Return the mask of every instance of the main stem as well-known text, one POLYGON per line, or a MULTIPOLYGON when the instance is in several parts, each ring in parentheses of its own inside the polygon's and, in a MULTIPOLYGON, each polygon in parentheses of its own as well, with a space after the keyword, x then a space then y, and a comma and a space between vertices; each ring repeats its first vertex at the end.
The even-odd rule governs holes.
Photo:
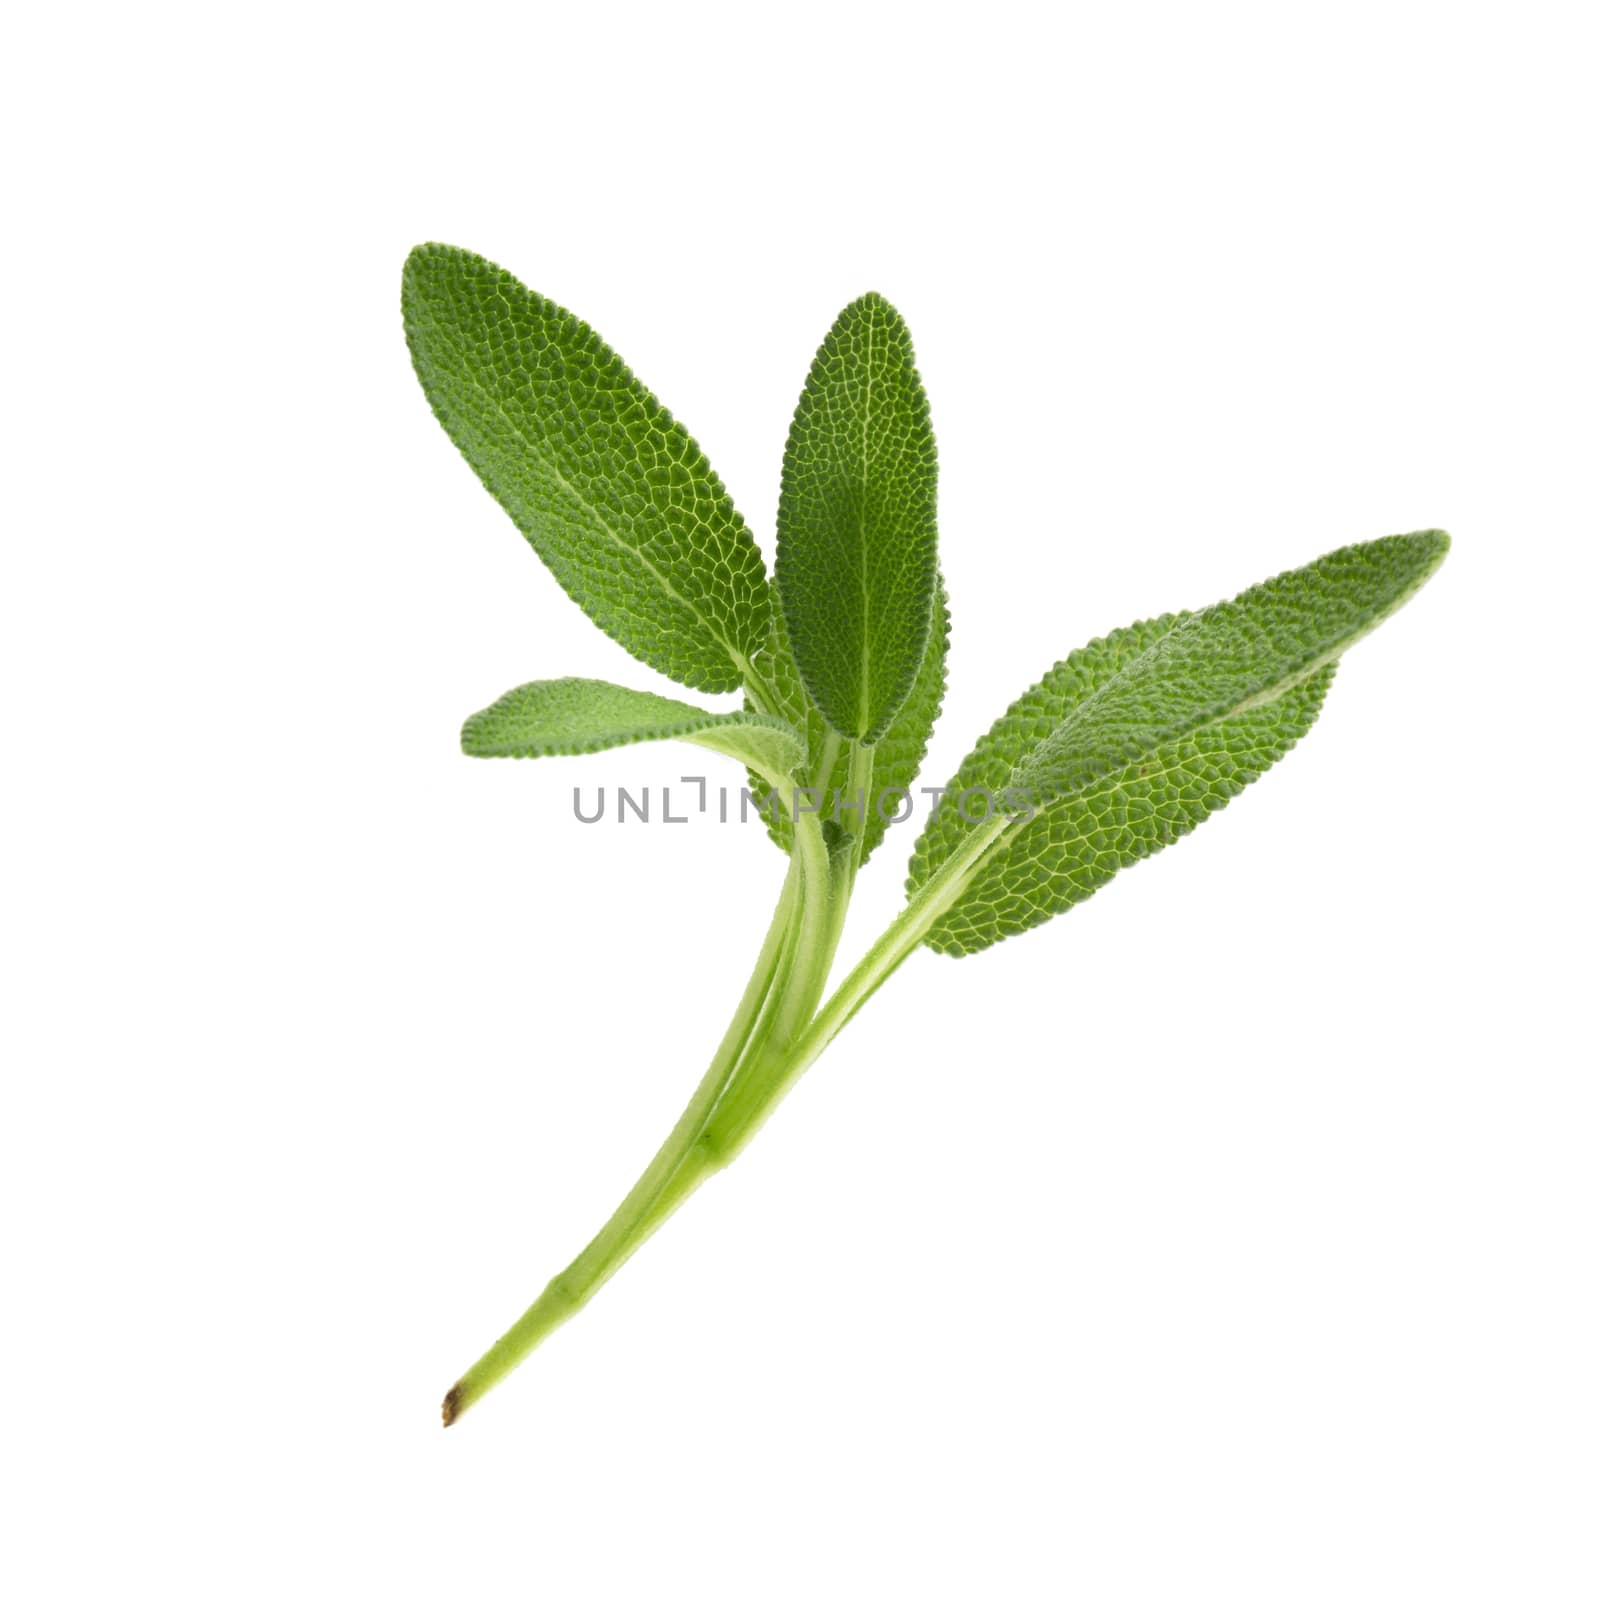
POLYGON ((982 858, 1000 842, 1013 819, 997 815, 974 829, 842 982, 824 1006, 818 1007, 840 934, 859 858, 854 847, 839 850, 830 862, 817 817, 801 815, 795 806, 794 854, 774 916, 736 1013, 701 1084, 655 1157, 602 1230, 445 1397, 443 1412, 446 1427, 512 1371, 551 1332, 576 1313, 707 1176, 734 1160, 785 1094, 878 987, 892 974, 961 895, 982 858))
POLYGON ((680 1201, 706 1175, 700 1134, 773 1000, 774 980, 793 941, 796 908, 802 897, 802 861, 794 857, 761 949, 734 1016, 704 1078, 659 1151, 604 1227, 563 1272, 553 1278, 533 1304, 446 1395, 442 1410, 446 1427, 508 1375, 548 1334, 578 1311, 668 1215, 655 1204, 675 1179, 680 1201), (694 1166, 692 1177, 682 1169, 694 1166))

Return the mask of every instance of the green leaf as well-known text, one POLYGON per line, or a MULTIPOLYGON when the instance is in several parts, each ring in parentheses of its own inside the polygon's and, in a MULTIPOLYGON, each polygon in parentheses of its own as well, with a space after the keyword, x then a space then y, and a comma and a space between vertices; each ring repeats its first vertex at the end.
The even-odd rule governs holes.
POLYGON ((513 690, 467 720, 461 733, 464 752, 479 757, 530 757, 587 753, 643 741, 679 739, 725 754, 761 773, 769 783, 781 785, 806 756, 801 736, 781 719, 742 711, 716 713, 683 702, 597 680, 571 677, 530 683, 513 690))
POLYGON ((769 600, 764 564, 752 536, 699 447, 593 330, 498 267, 464 250, 431 243, 414 249, 404 267, 402 300, 406 332, 415 369, 435 414, 468 461, 566 590, 598 626, 643 662, 688 686, 714 692, 737 690, 766 635, 769 600))
POLYGON ((1436 569, 1449 548, 1446 534, 1427 532, 1352 546, 1244 592, 1233 602, 1124 628, 1072 654, 1007 710, 951 779, 949 796, 925 829, 913 855, 907 890, 913 897, 957 848, 991 803, 1008 810, 1038 807, 1031 819, 1018 821, 978 866, 962 897, 932 928, 926 942, 944 953, 967 954, 1037 925, 1090 895, 1119 870, 1159 850, 1192 830, 1284 755, 1315 721, 1340 653, 1399 607, 1436 569))
MULTIPOLYGON (((941 578, 936 591, 933 623, 921 667, 911 692, 874 750, 873 774, 860 861, 862 865, 885 836, 889 825, 879 808, 879 799, 898 789, 910 790, 922 765, 933 725, 939 714, 946 685, 950 623, 947 596, 941 578)), ((830 773, 819 773, 831 731, 803 688, 789 648, 780 607, 774 606, 770 647, 757 663, 778 698, 772 710, 807 733, 809 781, 824 791, 821 815, 854 830, 859 820, 855 811, 835 812, 833 802, 835 790, 850 800, 850 749, 833 736, 837 752, 830 773)), ((792 820, 783 806, 767 806, 765 783, 757 777, 752 785, 770 836, 787 852, 792 844, 792 820)), ((884 810, 905 810, 905 802, 885 799, 884 810)))
POLYGON ((1268 701, 1309 678, 1405 603, 1440 565, 1450 545, 1447 534, 1433 530, 1348 546, 1184 619, 1059 722, 1013 769, 1011 787, 1042 803, 1090 785, 1171 740, 1268 701))
MULTIPOLYGON (((1189 833, 1286 753, 1314 722, 1335 668, 1332 663, 1273 701, 1156 748, 1125 770, 1044 807, 983 860, 960 901, 932 929, 925 942, 941 953, 965 955, 1038 925, 1085 899, 1118 872, 1189 833)), ((1009 785, 1015 766, 1084 700, 1108 683, 1185 617, 1168 616, 1124 628, 1069 655, 1005 712, 949 781, 950 796, 929 821, 912 857, 908 889, 914 895, 959 846, 969 827, 954 797, 968 795, 967 814, 977 821, 985 808, 980 790, 998 795, 1009 785)))
POLYGON ((930 631, 936 580, 936 456, 926 397, 915 367, 910 336, 899 314, 879 295, 869 294, 845 307, 818 351, 796 410, 785 453, 778 517, 776 584, 799 676, 829 726, 845 738, 873 744, 885 733, 915 684, 930 631))

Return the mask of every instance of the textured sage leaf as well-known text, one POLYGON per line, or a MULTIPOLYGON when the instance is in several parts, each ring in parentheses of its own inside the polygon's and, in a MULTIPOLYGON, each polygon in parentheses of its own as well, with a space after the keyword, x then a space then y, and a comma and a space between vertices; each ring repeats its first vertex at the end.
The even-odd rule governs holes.
POLYGON ((879 295, 869 294, 845 307, 817 353, 796 410, 785 453, 778 516, 776 585, 799 676, 829 726, 844 737, 873 744, 885 733, 915 684, 929 635, 937 577, 935 448, 926 398, 915 367, 910 335, 898 313, 879 295))
POLYGON ((1399 608, 1435 571, 1449 549, 1448 535, 1434 530, 1348 546, 1244 591, 1236 598, 1184 618, 1070 712, 1014 766, 1009 786, 1040 804, 1090 785, 1164 744, 1270 700, 1307 679, 1399 608))
POLYGON ((806 759, 801 735, 780 719, 744 711, 717 713, 661 696, 596 680, 571 677, 530 683, 513 690, 467 720, 462 731, 462 749, 469 755, 485 757, 530 757, 587 753, 650 740, 680 739, 729 756, 762 773, 770 784, 781 782, 806 759))
MULTIPOLYGON (((860 861, 862 865, 886 835, 889 815, 909 809, 892 791, 911 791, 941 707, 946 685, 950 623, 947 596, 941 579, 936 590, 932 627, 914 688, 875 747, 860 861)), ((835 793, 852 802, 849 746, 835 739, 838 750, 830 773, 819 773, 830 730, 801 684, 784 629, 781 607, 773 607, 771 642, 758 663, 778 700, 772 709, 781 717, 806 731, 808 750, 806 769, 821 792, 821 815, 854 832, 862 825, 859 812, 834 810, 835 793)), ((786 852, 792 845, 792 822, 785 808, 766 805, 767 786, 756 774, 753 784, 770 835, 786 852)))
POLYGON ((403 274, 403 319, 415 369, 434 412, 470 464, 568 593, 603 630, 642 661, 688 687, 725 692, 740 688, 749 659, 766 639, 769 599, 764 564, 752 536, 699 447, 595 332, 576 317, 523 286, 511 274, 467 251, 430 243, 412 251, 403 274))
MULTIPOLYGON (((1086 898, 1119 871, 1173 843, 1223 806, 1290 749, 1314 721, 1335 668, 1331 663, 1276 699, 1153 749, 1120 772, 1045 806, 980 863, 977 874, 956 906, 935 924, 925 942, 942 953, 965 955, 1040 924, 1086 898)), ((1134 624, 1075 651, 1008 708, 950 779, 949 796, 925 827, 912 857, 908 889, 915 894, 950 856, 986 808, 982 790, 998 796, 1007 786, 1017 765, 1074 710, 1180 623, 1187 614, 1134 624), (968 796, 964 816, 956 797, 968 796)))

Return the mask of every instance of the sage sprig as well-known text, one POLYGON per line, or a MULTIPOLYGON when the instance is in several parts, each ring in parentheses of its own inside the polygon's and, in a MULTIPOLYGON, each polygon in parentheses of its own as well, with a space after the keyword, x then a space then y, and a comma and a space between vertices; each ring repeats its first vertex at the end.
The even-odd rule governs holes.
POLYGON ((1094 893, 1119 871, 1181 839, 1279 760, 1315 722, 1343 652, 1407 601, 1445 559, 1449 537, 1433 530, 1350 545, 1211 607, 1124 626, 1065 656, 1007 709, 956 771, 913 850, 904 910, 830 994, 827 981, 856 878, 917 776, 945 690, 949 607, 937 560, 935 440, 909 334, 894 307, 872 293, 845 307, 817 353, 798 404, 784 457, 774 577, 701 449, 589 326, 468 251, 428 244, 412 252, 403 272, 403 319, 416 373, 443 427, 571 597, 623 648, 680 684, 709 692, 743 691, 744 709, 721 712, 645 691, 574 677, 526 683, 466 721, 462 748, 476 757, 580 754, 643 740, 682 738, 740 763, 790 866, 745 991, 700 1086, 652 1162, 603 1228, 445 1397, 444 1422, 452 1423, 583 1305, 705 1178, 734 1159, 792 1084, 886 978, 919 946, 963 956, 1040 924, 1094 893))

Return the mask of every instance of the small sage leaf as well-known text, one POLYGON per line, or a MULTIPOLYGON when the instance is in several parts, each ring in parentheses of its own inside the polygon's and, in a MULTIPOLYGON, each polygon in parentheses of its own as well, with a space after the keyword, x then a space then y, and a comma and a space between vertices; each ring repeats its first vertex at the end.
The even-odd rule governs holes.
POLYGON ((530 757, 588 753, 648 740, 679 739, 725 754, 761 773, 769 784, 782 784, 806 756, 801 736, 780 719, 742 711, 716 713, 683 702, 597 680, 571 677, 530 683, 513 690, 467 720, 461 733, 464 752, 478 757, 530 757))

